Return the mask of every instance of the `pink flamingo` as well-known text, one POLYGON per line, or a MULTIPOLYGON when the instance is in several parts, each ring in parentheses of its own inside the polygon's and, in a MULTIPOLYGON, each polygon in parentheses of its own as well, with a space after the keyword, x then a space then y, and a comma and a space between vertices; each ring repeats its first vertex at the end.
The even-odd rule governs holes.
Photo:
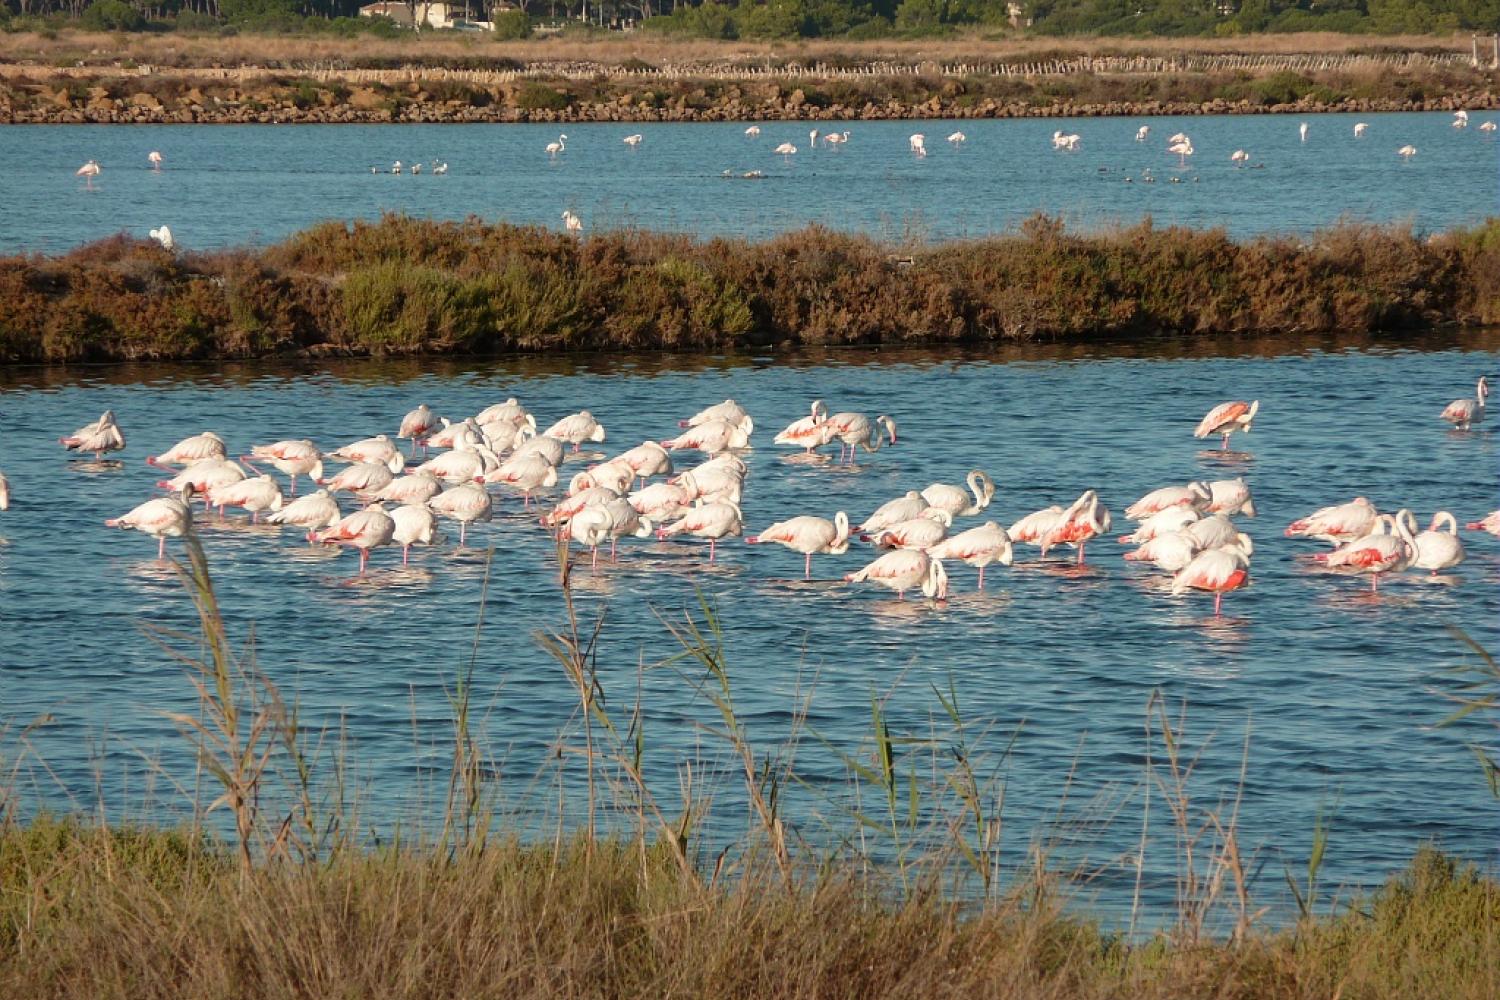
POLYGON ((277 470, 290 477, 290 495, 296 497, 297 477, 304 474, 315 481, 323 477, 322 453, 309 439, 279 441, 269 445, 253 446, 250 455, 241 457, 241 461, 251 468, 253 460, 268 460, 277 470))
POLYGON ((1222 436, 1221 449, 1227 449, 1230 435, 1236 431, 1249 433, 1253 421, 1258 411, 1258 400, 1247 403, 1243 401, 1233 401, 1220 404, 1207 413, 1194 431, 1195 438, 1206 438, 1216 434, 1222 436))
POLYGON ((1171 591, 1174 595, 1179 595, 1191 588, 1215 593, 1214 613, 1217 617, 1221 612, 1222 599, 1225 593, 1242 587, 1249 581, 1249 553, 1237 545, 1208 550, 1199 553, 1174 576, 1171 591))
POLYGON ((431 499, 427 504, 435 513, 452 518, 460 523, 459 547, 465 545, 467 525, 475 521, 488 522, 493 518, 493 498, 483 486, 473 483, 463 483, 431 499))
POLYGON ((185 485, 180 495, 154 498, 139 505, 121 517, 109 519, 104 522, 106 526, 141 531, 158 539, 158 560, 165 559, 165 542, 168 537, 182 537, 191 530, 192 520, 190 504, 194 491, 192 485, 185 485))
POLYGON ((1467 523, 1464 527, 1468 530, 1483 531, 1495 536, 1500 538, 1500 509, 1488 514, 1481 520, 1467 523))
POLYGON ((896 591, 900 600, 904 600, 905 591, 919 585, 924 595, 941 601, 947 598, 947 574, 941 561, 933 558, 923 550, 897 549, 883 555, 856 572, 845 576, 844 581, 851 583, 870 582, 896 591))
POLYGON ((1011 540, 1005 529, 994 522, 987 523, 967 530, 944 540, 928 549, 929 555, 933 558, 942 561, 955 559, 978 569, 977 589, 984 590, 985 568, 994 562, 1004 566, 1012 566, 1013 552, 1011 540))
POLYGON ((805 558, 804 579, 810 579, 811 557, 815 554, 841 554, 848 550, 850 529, 849 519, 844 511, 838 511, 832 521, 817 516, 800 516, 770 525, 757 535, 746 537, 747 544, 775 543, 803 554, 805 558))
POLYGON ((1475 399, 1462 399, 1453 401, 1442 411, 1441 418, 1460 430, 1469 430, 1472 425, 1483 421, 1485 410, 1485 402, 1488 394, 1487 379, 1481 376, 1477 382, 1475 399))
POLYGON ((409 439, 411 443, 411 454, 414 458, 419 444, 426 450, 426 436, 441 425, 439 419, 425 403, 404 415, 397 434, 398 439, 409 439))
POLYGON ((821 400, 814 400, 811 405, 811 415, 793 422, 773 438, 774 444, 789 444, 803 447, 809 454, 817 447, 825 443, 820 430, 822 424, 827 418, 827 410, 821 400))
POLYGON ((145 463, 155 467, 180 466, 206 459, 225 459, 227 454, 224 441, 214 432, 204 432, 197 435, 185 438, 160 455, 147 457, 145 463))
POLYGON ((402 546, 402 566, 409 565, 409 548, 414 544, 431 545, 437 536, 437 516, 430 508, 421 504, 403 504, 390 513, 394 528, 391 541, 402 546))
POLYGON ((95 454, 96 460, 102 460, 104 453, 121 450, 125 448, 125 439, 123 433, 116 423, 113 412, 107 409, 98 420, 79 429, 70 435, 58 439, 67 450, 95 454))
POLYGON ((389 543, 394 536, 395 523, 381 503, 377 503, 344 517, 334 525, 316 534, 316 540, 324 544, 348 545, 358 549, 360 557, 359 576, 365 575, 370 550, 389 543))
POLYGON ((680 519, 657 532, 662 539, 685 533, 710 540, 709 564, 714 564, 716 542, 725 537, 741 535, 743 519, 739 506, 722 500, 691 509, 680 519))
POLYGON ((1304 518, 1292 522, 1285 530, 1285 537, 1306 537, 1324 540, 1336 545, 1365 536, 1375 522, 1378 512, 1365 497, 1357 497, 1349 503, 1325 507, 1304 518))
POLYGON ((268 516, 268 523, 278 525, 287 524, 306 529, 306 539, 313 543, 317 531, 336 525, 343 516, 335 497, 325 489, 319 490, 285 505, 281 510, 268 516))
POLYGON ((1413 537, 1409 531, 1406 522, 1412 515, 1404 509, 1396 515, 1384 514, 1375 518, 1375 532, 1354 540, 1329 553, 1321 553, 1313 558, 1331 569, 1339 569, 1371 575, 1372 592, 1378 591, 1378 580, 1381 575, 1406 569, 1415 560, 1416 550, 1413 537))
POLYGON ((1085 545, 1089 539, 1108 532, 1111 522, 1110 514, 1099 501, 1095 490, 1086 490, 1040 539, 1043 556, 1049 548, 1062 544, 1077 546, 1077 565, 1085 564, 1085 545))

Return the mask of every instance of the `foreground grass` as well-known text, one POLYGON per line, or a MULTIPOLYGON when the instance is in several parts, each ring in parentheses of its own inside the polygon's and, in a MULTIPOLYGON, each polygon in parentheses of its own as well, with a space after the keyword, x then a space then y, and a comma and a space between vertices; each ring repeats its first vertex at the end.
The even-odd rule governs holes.
POLYGON ((1500 221, 1425 238, 1408 228, 1346 225, 1310 236, 1232 240, 1223 232, 1140 226, 1086 235, 1069 234, 1057 221, 1035 217, 1013 235, 955 243, 899 245, 814 227, 759 243, 617 230, 577 239, 543 229, 469 221, 449 223, 390 216, 377 223, 323 224, 264 250, 177 254, 121 235, 57 257, 0 257, 0 360, 36 362, 257 357, 282 354, 377 355, 621 349, 733 350, 740 346, 965 343, 1050 339, 1105 340, 1166 332, 1185 336, 1427 329, 1440 324, 1500 322, 1500 221))
POLYGON ((243 874, 232 853, 183 832, 107 829, 42 817, 0 833, 0 995, 26 997, 682 996, 1343 997, 1491 998, 1500 990, 1500 885, 1433 852, 1418 854, 1405 874, 1342 912, 1235 941, 1189 944, 1167 935, 1131 946, 1083 919, 1011 900, 971 909, 928 890, 897 900, 877 893, 853 870, 834 870, 786 889, 767 872, 711 882, 683 873, 667 852, 640 841, 531 846, 495 841, 453 857, 398 851, 345 853, 317 865, 263 865, 243 874))

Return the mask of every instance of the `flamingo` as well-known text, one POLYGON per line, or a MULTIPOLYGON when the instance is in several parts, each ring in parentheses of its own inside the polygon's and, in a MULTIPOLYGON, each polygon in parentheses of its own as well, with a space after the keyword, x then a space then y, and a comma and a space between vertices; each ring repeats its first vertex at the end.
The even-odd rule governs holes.
POLYGON ((831 145, 839 145, 848 143, 851 132, 846 130, 839 133, 829 133, 824 136, 824 142, 831 145))
POLYGON ((757 535, 745 537, 746 544, 776 543, 803 554, 805 558, 804 579, 810 579, 811 557, 815 554, 842 554, 848 550, 850 525, 846 511, 837 511, 832 521, 817 516, 797 516, 785 521, 773 523, 757 535))
POLYGON ((624 497, 607 503, 602 507, 610 516, 611 561, 616 558, 616 547, 619 539, 628 536, 644 538, 649 537, 654 531, 654 524, 649 518, 641 516, 624 497))
POLYGON ((431 473, 419 470, 412 473, 395 479, 371 495, 374 500, 384 501, 402 505, 422 505, 443 491, 443 483, 431 473))
POLYGON ((1078 566, 1085 563, 1085 546, 1088 540, 1108 532, 1111 522, 1109 511, 1102 506, 1095 491, 1091 489, 1085 491, 1068 509, 1061 514, 1040 540, 1043 557, 1048 549, 1059 544, 1076 545, 1078 566))
POLYGON ((175 240, 169 226, 163 225, 159 227, 149 230, 148 235, 160 245, 164 249, 170 251, 175 250, 175 240))
POLYGON ((268 523, 277 525, 286 524, 306 529, 308 542, 314 541, 316 532, 336 525, 343 516, 335 497, 327 489, 319 489, 313 493, 288 503, 279 511, 268 516, 268 523))
POLYGON ((811 405, 811 415, 793 422, 774 437, 773 444, 790 444, 802 446, 810 454, 817 447, 824 443, 821 434, 820 426, 827 418, 827 410, 821 400, 814 400, 811 405))
POLYGON ((405 460, 399 448, 383 433, 371 438, 363 439, 344 446, 329 453, 324 457, 351 463, 374 463, 383 465, 393 474, 400 473, 405 467, 405 460))
POLYGON ((425 437, 433 430, 439 426, 439 420, 430 408, 424 402, 403 417, 398 431, 397 439, 410 439, 411 456, 415 457, 418 444, 421 443, 425 450, 426 446, 425 437))
POLYGON ((1413 543, 1417 554, 1410 565, 1414 568, 1430 570, 1432 575, 1457 566, 1465 560, 1466 554, 1463 544, 1459 539, 1457 521, 1453 514, 1447 511, 1438 511, 1433 515, 1428 529, 1419 533, 1414 532, 1415 523, 1414 518, 1407 525, 1408 531, 1414 534, 1413 543), (1447 525, 1447 531, 1440 530, 1440 525, 1447 525))
POLYGON ((558 420, 540 436, 572 444, 575 452, 581 450, 581 443, 585 441, 602 442, 606 440, 605 429, 587 409, 558 420))
POLYGON ((1481 520, 1467 523, 1465 526, 1466 530, 1483 531, 1500 538, 1500 509, 1488 514, 1481 520))
POLYGON ((809 133, 809 149, 815 149, 820 134, 818 129, 812 129, 809 133))
POLYGON ((918 156, 921 157, 926 155, 925 142, 925 135, 921 133, 917 133, 909 136, 909 150, 918 156))
POLYGON ((1492 120, 1487 120, 1478 126, 1479 130, 1488 133, 1497 131, 1497 124, 1492 120))
POLYGON ((117 424, 113 412, 108 409, 94 422, 78 429, 72 434, 58 439, 67 450, 83 453, 94 453, 96 460, 102 460, 103 455, 108 452, 123 450, 126 443, 123 433, 117 424))
POLYGON ((586 509, 592 507, 602 507, 616 499, 620 499, 620 494, 614 490, 602 487, 590 487, 566 496, 555 505, 552 511, 541 518, 541 523, 545 526, 553 526, 566 523, 586 509))
POLYGON ((467 525, 475 521, 488 522, 493 518, 493 499, 484 487, 471 482, 458 485, 429 500, 427 505, 437 514, 452 518, 460 523, 459 547, 465 545, 467 525))
POLYGON ((415 470, 415 474, 430 476, 450 485, 477 480, 501 467, 498 456, 482 445, 442 454, 424 463, 415 470))
POLYGON ((98 162, 91 159, 75 171, 75 176, 83 176, 86 180, 86 187, 92 190, 92 180, 101 173, 101 168, 98 162))
POLYGON ((1225 593, 1245 586, 1249 579, 1249 551, 1234 544, 1226 547, 1205 550, 1199 553, 1174 576, 1171 591, 1174 595, 1179 595, 1190 589, 1209 591, 1215 594, 1214 612, 1217 617, 1221 612, 1222 599, 1225 593))
POLYGON ((761 128, 757 125, 751 125, 744 130, 744 134, 748 137, 758 137, 761 133, 761 128))
POLYGON ((1190 141, 1184 140, 1169 145, 1167 151, 1172 154, 1179 156, 1179 163, 1180 167, 1185 167, 1187 158, 1196 152, 1190 141))
POLYGON ((371 506, 342 518, 338 522, 315 535, 315 540, 324 544, 348 545, 358 549, 360 556, 359 576, 365 575, 370 550, 389 543, 394 536, 395 522, 378 501, 371 506))
POLYGON ((1305 143, 1306 142, 1309 129, 1308 123, 1302 122, 1299 126, 1299 133, 1300 141, 1305 143))
POLYGON ((568 137, 564 134, 560 134, 557 140, 546 145, 545 152, 552 158, 565 151, 565 143, 568 137))
POLYGON ((1140 142, 1144 142, 1150 134, 1150 125, 1142 125, 1137 130, 1135 134, 1135 141, 1140 142))
POLYGON ((1127 520, 1140 522, 1151 518, 1164 511, 1179 508, 1206 508, 1211 499, 1211 490, 1207 483, 1197 482, 1182 486, 1163 487, 1148 493, 1125 509, 1124 516, 1127 520))
POLYGON ((1254 518, 1257 513, 1249 486, 1241 476, 1234 479, 1215 481, 1199 485, 1208 487, 1209 493, 1207 513, 1221 513, 1228 515, 1243 513, 1247 517, 1254 518))
POLYGON ((725 501, 716 501, 690 510, 679 520, 662 528, 658 533, 661 538, 671 537, 685 533, 710 540, 709 564, 714 564, 716 542, 724 537, 737 536, 742 533, 743 516, 737 504, 725 501))
POLYGON ((701 466, 696 469, 680 474, 671 482, 682 490, 690 499, 702 503, 721 501, 739 504, 743 489, 743 475, 733 469, 716 466, 701 466))
POLYGON ((747 411, 732 398, 727 398, 720 403, 714 404, 699 411, 690 418, 678 421, 678 426, 684 428, 697 426, 711 420, 720 419, 726 420, 732 423, 739 423, 748 417, 747 411))
POLYGON ((1414 145, 1406 144, 1401 147, 1397 150, 1397 154, 1407 160, 1409 160, 1417 154, 1417 149, 1414 145))
POLYGON ((676 516, 692 503, 693 496, 679 485, 668 483, 656 483, 629 495, 627 499, 633 509, 643 516, 658 521, 663 521, 676 516))
POLYGON ((947 137, 947 141, 955 146, 963 144, 967 141, 967 137, 963 131, 956 131, 947 137))
POLYGON ((108 519, 104 522, 106 526, 141 531, 158 539, 158 560, 165 559, 165 542, 168 537, 182 537, 192 530, 191 500, 195 490, 190 484, 184 486, 179 495, 154 498, 139 505, 120 517, 108 519))
POLYGON ((622 142, 632 148, 638 147, 643 140, 642 134, 632 134, 623 138, 622 142))
POLYGON ((628 491, 636 476, 634 468, 614 458, 608 462, 602 463, 576 475, 569 487, 570 495, 586 488, 604 488, 621 495, 628 491))
POLYGON ((1375 522, 1378 512, 1365 497, 1357 497, 1348 503, 1321 508, 1309 516, 1292 522, 1285 530, 1285 537, 1305 537, 1324 540, 1336 545, 1365 536, 1375 522))
POLYGON ((1202 439, 1217 434, 1222 436, 1221 449, 1227 450, 1230 435, 1235 431, 1250 432, 1252 423, 1258 411, 1258 400, 1250 402, 1234 401, 1222 403, 1210 410, 1201 420, 1194 432, 1194 437, 1202 439))
POLYGON ((591 554, 590 567, 597 570, 598 546, 610 538, 612 519, 610 513, 602 507, 593 507, 581 510, 568 520, 565 532, 570 539, 590 549, 591 554))
POLYGON ((164 159, 162 155, 159 151, 153 150, 148 153, 147 159, 151 166, 152 170, 157 171, 161 170, 164 159))
POLYGON ((774 154, 782 155, 784 159, 789 160, 790 156, 797 154, 797 147, 789 142, 784 142, 773 149, 774 154))
POLYGON ((903 600, 905 591, 919 585, 924 595, 941 601, 947 598, 947 575, 941 561, 920 550, 899 549, 884 554, 858 571, 844 577, 845 582, 855 583, 868 582, 884 586, 898 593, 898 599, 903 600))
POLYGON ((390 514, 393 525, 392 542, 402 546, 402 565, 408 565, 410 548, 413 544, 432 545, 437 536, 437 516, 430 508, 421 504, 406 504, 396 508, 390 514))
POLYGON ((522 404, 514 397, 509 397, 504 402, 492 405, 483 410, 474 417, 477 424, 482 425, 499 421, 507 421, 519 426, 528 422, 534 429, 536 421, 522 404))
POLYGON ((878 451, 882 443, 882 430, 890 445, 894 446, 897 442, 897 428, 894 420, 883 414, 876 417, 873 423, 864 413, 844 412, 831 415, 823 422, 820 429, 821 443, 830 443, 835 437, 841 441, 840 462, 844 461, 846 448, 848 457, 847 463, 852 465, 859 446, 863 445, 869 453, 878 451))
POLYGON ((1237 149, 1230 156, 1231 161, 1238 166, 1242 166, 1250 161, 1250 154, 1246 151, 1242 149, 1237 149))
POLYGON ((1484 419, 1486 398, 1488 394, 1487 381, 1485 377, 1479 377, 1476 387, 1476 399, 1456 399, 1444 409, 1440 416, 1459 430, 1469 430, 1473 424, 1481 423, 1484 419))
POLYGON ((1060 130, 1055 130, 1052 136, 1053 149, 1059 150, 1076 151, 1081 141, 1081 136, 1073 133, 1065 133, 1060 130))
POLYGON ((479 436, 487 447, 497 454, 514 447, 526 439, 520 434, 524 428, 530 435, 535 433, 534 419, 528 415, 529 424, 518 425, 504 420, 481 424, 477 426, 479 436))
POLYGON ((448 163, 444 162, 435 163, 431 170, 434 175, 445 175, 449 169, 448 163))
POLYGON ((564 457, 566 445, 564 441, 549 435, 534 435, 528 433, 518 433, 519 442, 513 446, 510 460, 515 460, 531 455, 539 455, 554 467, 560 465, 564 457))
POLYGON ((1149 562, 1162 570, 1174 574, 1186 567, 1202 548, 1193 536, 1183 531, 1167 531, 1153 537, 1135 550, 1123 554, 1123 560, 1149 562))
POLYGON ((674 470, 670 454, 664 447, 654 441, 645 441, 641 445, 626 451, 612 460, 631 469, 644 487, 646 480, 652 476, 661 475, 671 475, 674 470))
POLYGON ((214 432, 203 432, 181 440, 160 455, 147 457, 145 461, 147 465, 162 468, 170 466, 184 466, 201 460, 213 458, 222 459, 226 458, 226 449, 224 441, 214 432))
POLYGON ((1358 122, 1353 127, 1353 133, 1356 138, 1362 137, 1368 129, 1368 124, 1364 122, 1358 122))
POLYGON ((485 474, 484 479, 486 483, 502 483, 523 491, 523 506, 529 509, 533 492, 539 488, 550 488, 556 485, 558 478, 555 465, 547 461, 546 456, 535 452, 514 456, 499 467, 485 474))
POLYGON ((899 548, 927 550, 947 537, 947 533, 952 524, 952 517, 947 511, 929 507, 915 518, 899 522, 877 533, 861 535, 861 540, 872 542, 877 549, 899 548))
POLYGON ((1454 112, 1454 119, 1452 123, 1452 127, 1457 129, 1466 128, 1469 122, 1469 113, 1465 110, 1461 109, 1454 112))
POLYGON ((1148 542, 1163 534, 1182 530, 1202 519, 1202 515, 1195 505, 1178 505, 1165 508, 1143 519, 1132 533, 1120 536, 1119 542, 1123 544, 1140 544, 1148 542))
POLYGON ((718 454, 731 449, 741 449, 747 447, 753 428, 753 420, 747 415, 737 422, 716 418, 693 426, 674 438, 663 440, 661 446, 670 450, 699 450, 711 455, 718 454))
POLYGON ((331 492, 345 491, 359 495, 373 495, 382 490, 394 481, 395 476, 388 467, 376 462, 356 462, 348 466, 330 479, 316 481, 331 492))
POLYGON ((1040 546, 1043 540, 1065 513, 1061 506, 1053 506, 1025 515, 1010 526, 1006 531, 1013 543, 1026 543, 1040 546))
POLYGON ((210 488, 207 493, 208 502, 219 507, 221 511, 228 506, 241 507, 252 514, 252 523, 258 523, 258 516, 261 511, 279 512, 283 507, 284 501, 280 488, 270 475, 261 475, 210 488))
POLYGON ((997 562, 1004 566, 1011 566, 1013 559, 1012 542, 1007 532, 992 520, 945 539, 927 550, 931 557, 940 561, 955 559, 978 569, 977 589, 983 591, 985 570, 988 565, 997 562))
POLYGON ((564 222, 566 231, 571 234, 581 234, 583 227, 581 218, 569 210, 566 210, 560 215, 564 222))
POLYGON ((921 491, 921 495, 930 507, 945 509, 953 517, 974 515, 988 507, 995 493, 995 483, 984 471, 976 469, 969 473, 966 480, 968 491, 960 487, 942 483, 933 484, 921 491), (972 504, 969 500, 972 492, 972 504))
POLYGON ((1415 559, 1416 549, 1413 537, 1407 527, 1407 522, 1413 515, 1403 508, 1397 515, 1383 514, 1375 518, 1374 532, 1349 542, 1330 553, 1321 553, 1313 558, 1331 569, 1370 574, 1372 592, 1378 592, 1378 580, 1381 575, 1406 569, 1415 559))

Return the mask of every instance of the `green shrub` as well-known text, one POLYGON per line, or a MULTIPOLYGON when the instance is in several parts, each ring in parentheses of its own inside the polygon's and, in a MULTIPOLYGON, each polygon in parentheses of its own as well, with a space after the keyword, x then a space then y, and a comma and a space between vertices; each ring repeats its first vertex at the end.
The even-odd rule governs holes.
POLYGON ((565 92, 541 83, 526 83, 516 96, 516 106, 522 110, 542 110, 561 111, 567 109, 572 103, 572 97, 565 92))
POLYGON ((493 34, 495 39, 499 41, 508 41, 528 38, 532 31, 531 21, 523 10, 500 11, 493 15, 493 34))
POLYGON ((95 0, 84 11, 80 19, 81 24, 90 30, 109 31, 139 31, 144 29, 146 25, 145 17, 135 8, 122 0, 95 0))

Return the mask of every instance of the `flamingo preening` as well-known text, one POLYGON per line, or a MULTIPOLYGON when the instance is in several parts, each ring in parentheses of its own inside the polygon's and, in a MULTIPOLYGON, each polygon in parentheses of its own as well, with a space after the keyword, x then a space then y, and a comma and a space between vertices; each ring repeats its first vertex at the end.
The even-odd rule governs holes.
POLYGON ((1441 418, 1454 426, 1457 430, 1469 430, 1473 425, 1483 422, 1488 391, 1486 378, 1481 376, 1476 384, 1476 398, 1454 400, 1441 413, 1441 418))
POLYGON ((776 543, 805 556, 804 579, 811 579, 811 559, 814 554, 843 554, 849 547, 850 524, 846 512, 838 511, 832 521, 816 516, 800 516, 772 524, 756 535, 745 537, 746 544, 776 543))

